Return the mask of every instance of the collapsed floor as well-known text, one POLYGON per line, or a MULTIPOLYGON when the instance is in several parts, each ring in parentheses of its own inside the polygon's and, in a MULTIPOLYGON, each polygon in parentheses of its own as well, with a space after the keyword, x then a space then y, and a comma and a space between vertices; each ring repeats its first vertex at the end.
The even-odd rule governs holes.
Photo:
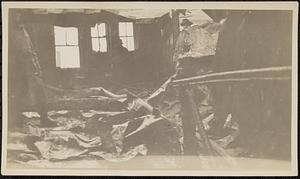
MULTIPOLYGON (((63 92, 55 89, 50 89, 48 96, 52 95, 49 107, 57 110, 48 111, 48 115, 51 120, 57 123, 57 127, 47 128, 43 128, 39 127, 40 117, 38 113, 34 112, 23 112, 26 123, 24 130, 17 132, 8 132, 8 162, 14 164, 23 164, 38 167, 53 165, 53 163, 67 161, 80 161, 99 160, 103 159, 112 162, 128 161, 138 156, 180 156, 184 154, 182 118, 182 111, 180 99, 175 89, 169 87, 170 79, 156 91, 148 90, 133 93, 124 88, 116 94, 102 88, 92 88, 84 90, 63 92), (67 110, 62 110, 64 106, 67 110)), ((203 117, 202 121, 214 154, 218 159, 211 159, 205 149, 205 142, 201 136, 201 131, 197 127, 195 136, 197 140, 195 145, 200 160, 203 166, 210 167, 238 166, 236 158, 258 158, 239 144, 240 128, 238 123, 232 120, 231 113, 227 116, 222 131, 216 132, 213 127, 215 110, 209 101, 210 91, 206 86, 201 85, 197 87, 206 93, 206 98, 198 104, 198 108, 199 114, 203 117)))

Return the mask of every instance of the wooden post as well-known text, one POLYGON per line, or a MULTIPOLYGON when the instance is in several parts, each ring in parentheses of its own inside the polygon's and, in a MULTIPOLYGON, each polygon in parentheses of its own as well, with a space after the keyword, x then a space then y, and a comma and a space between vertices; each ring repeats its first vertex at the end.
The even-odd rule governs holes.
POLYGON ((192 119, 197 126, 198 129, 201 137, 204 143, 206 150, 207 154, 211 156, 213 156, 214 155, 210 141, 208 137, 204 128, 204 126, 201 118, 200 117, 198 109, 196 104, 194 100, 194 90, 192 89, 187 89, 186 91, 189 104, 191 113, 192 119))
POLYGON ((179 89, 179 92, 182 109, 182 118, 183 138, 183 151, 185 155, 197 155, 197 142, 195 136, 196 129, 195 120, 193 120, 193 117, 189 100, 188 93, 186 87, 181 86, 179 89))

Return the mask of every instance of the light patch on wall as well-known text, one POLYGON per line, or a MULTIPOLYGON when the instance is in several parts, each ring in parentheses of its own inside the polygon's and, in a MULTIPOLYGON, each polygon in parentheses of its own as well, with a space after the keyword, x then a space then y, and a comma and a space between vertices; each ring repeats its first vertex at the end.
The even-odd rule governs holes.
MULTIPOLYGON (((208 22, 213 22, 213 21, 203 10, 199 9, 187 9, 185 13, 185 15, 180 13, 179 18, 180 23, 181 23, 183 19, 187 19, 193 23, 195 25, 201 25, 208 22)), ((183 29, 182 25, 181 27, 180 25, 180 31, 184 30, 183 29)))

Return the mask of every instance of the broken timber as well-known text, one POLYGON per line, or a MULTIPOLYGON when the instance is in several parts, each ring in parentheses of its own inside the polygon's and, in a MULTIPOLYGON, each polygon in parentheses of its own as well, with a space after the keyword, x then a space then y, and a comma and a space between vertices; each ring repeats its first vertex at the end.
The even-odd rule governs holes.
POLYGON ((208 155, 212 156, 214 155, 210 141, 205 131, 203 123, 201 117, 200 117, 198 109, 196 104, 194 100, 194 93, 193 89, 186 89, 187 94, 189 103, 190 103, 192 117, 199 131, 201 137, 205 146, 206 151, 208 155))
MULTIPOLYGON (((256 69, 251 69, 231 71, 215 73, 207 74, 199 76, 193 77, 174 80, 170 82, 173 86, 179 86, 180 99, 182 106, 183 117, 182 121, 183 125, 183 129, 184 141, 183 140, 184 152, 186 154, 195 154, 196 148, 193 144, 195 141, 195 127, 197 126, 198 129, 208 155, 213 156, 216 145, 211 143, 206 133, 201 119, 198 113, 197 107, 194 100, 194 94, 193 89, 185 85, 204 84, 212 83, 231 82, 237 82, 263 80, 289 80, 291 77, 291 66, 285 66, 283 67, 275 67, 256 69)), ((222 155, 227 154, 221 151, 222 155)))
POLYGON ((197 143, 195 135, 196 133, 196 121, 193 116, 192 109, 190 101, 187 87, 183 86, 180 86, 179 89, 179 95, 180 101, 182 108, 182 120, 183 140, 183 153, 186 155, 197 155, 197 143))
POLYGON ((206 84, 210 83, 231 82, 256 81, 257 80, 289 80, 291 77, 291 73, 292 67, 288 66, 284 66, 280 67, 274 67, 255 69, 250 69, 231 71, 212 73, 198 76, 180 79, 179 79, 172 81, 172 85, 174 86, 183 85, 187 85, 206 84))

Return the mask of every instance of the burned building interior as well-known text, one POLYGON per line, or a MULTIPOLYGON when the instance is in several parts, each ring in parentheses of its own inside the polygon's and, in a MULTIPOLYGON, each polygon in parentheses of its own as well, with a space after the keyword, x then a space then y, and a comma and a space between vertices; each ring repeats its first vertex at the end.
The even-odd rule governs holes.
POLYGON ((127 161, 139 156, 164 155, 162 156, 195 155, 200 162, 204 156, 218 156, 218 159, 211 159, 202 165, 240 165, 238 158, 256 158, 291 161, 291 77, 292 55, 292 12, 275 10, 243 10, 157 9, 9 9, 8 51, 8 148, 8 161, 20 165, 40 166, 37 161, 48 161, 47 166, 59 161, 101 160, 108 161, 127 161))

